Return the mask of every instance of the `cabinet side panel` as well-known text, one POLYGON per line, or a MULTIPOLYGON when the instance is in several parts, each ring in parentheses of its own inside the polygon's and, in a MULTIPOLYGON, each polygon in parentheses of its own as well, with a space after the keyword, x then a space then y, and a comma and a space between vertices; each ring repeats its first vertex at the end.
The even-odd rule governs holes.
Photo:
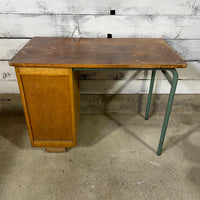
POLYGON ((27 104, 27 109, 29 114, 31 126, 32 128, 33 140, 49 140, 47 141, 53 140, 64 141, 62 140, 73 141, 71 126, 71 110, 70 106, 69 85, 69 80, 68 76, 63 76, 57 77, 57 76, 21 75, 22 85, 23 83, 24 92, 27 104))
POLYGON ((72 129, 74 142, 74 146, 76 146, 76 138, 78 130, 79 117, 80 109, 80 99, 79 84, 79 80, 78 73, 74 71, 71 69, 69 69, 69 73, 70 91, 71 108, 72 124, 72 129))
POLYGON ((80 95, 79 80, 79 72, 77 71, 73 71, 73 86, 74 96, 73 94, 74 100, 74 105, 75 119, 76 135, 78 131, 79 120, 80 116, 80 95))
POLYGON ((25 98, 24 89, 22 83, 21 77, 19 71, 19 67, 15 67, 15 70, 17 78, 19 88, 20 92, 20 94, 23 106, 24 112, 24 113, 26 120, 27 125, 30 139, 31 145, 34 146, 32 131, 30 123, 30 120, 27 108, 26 100, 25 98))

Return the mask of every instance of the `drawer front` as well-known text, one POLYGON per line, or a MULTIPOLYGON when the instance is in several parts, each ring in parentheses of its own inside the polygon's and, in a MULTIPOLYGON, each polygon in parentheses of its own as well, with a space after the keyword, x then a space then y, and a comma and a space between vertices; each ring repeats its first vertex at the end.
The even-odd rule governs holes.
POLYGON ((69 78, 68 73, 59 72, 53 73, 56 71, 42 71, 42 73, 38 73, 38 71, 34 69, 36 71, 20 71, 20 77, 22 84, 27 110, 29 120, 32 132, 32 136, 34 141, 42 141, 46 140, 51 141, 73 141, 72 127, 71 112, 70 97, 69 78))
POLYGON ((19 69, 18 70, 20 75, 38 75, 42 76, 40 75, 49 76, 69 76, 69 69, 63 68, 31 68, 19 67, 19 69))

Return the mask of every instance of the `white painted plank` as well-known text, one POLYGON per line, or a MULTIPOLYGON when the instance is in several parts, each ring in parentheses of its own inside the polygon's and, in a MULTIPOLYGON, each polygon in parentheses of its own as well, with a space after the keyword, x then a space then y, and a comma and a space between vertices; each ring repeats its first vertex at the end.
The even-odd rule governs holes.
POLYGON ((189 15, 193 14, 196 15, 200 13, 199 9, 200 1, 198 0, 190 0, 192 1, 184 0, 150 0, 152 1, 146 0, 125 0, 127 1, 121 0, 103 0, 99 1, 89 0, 50 0, 52 1, 46 0, 22 0, 18 1, 14 0, 1 0, 0 13, 42 13, 47 14, 45 13, 74 14, 109 14, 109 9, 115 9, 117 14, 123 15, 134 14, 163 14, 168 15, 166 14, 181 15, 189 15))
POLYGON ((106 37, 108 33, 112 33, 114 38, 120 37, 124 37, 153 38, 176 39, 200 39, 200 16, 171 16, 151 15, 119 16, 95 15, 54 15, 10 14, 0 14, 0 37, 21 37, 44 36, 63 36, 72 37, 106 37))
POLYGON ((189 15, 193 14, 194 15, 198 15, 200 12, 199 10, 200 0, 190 0, 192 1, 184 0, 125 0, 127 1, 121 0, 112 0, 112 5, 110 6, 114 9, 116 6, 116 13, 123 14, 151 14, 178 15, 189 15))
MULTIPOLYGON (((166 40, 166 41, 182 58, 186 60, 200 60, 200 39, 198 40, 166 40)), ((29 40, 30 39, 0 39, 0 60, 8 60, 12 58, 29 40)))
POLYGON ((18 94, 19 92, 19 90, 18 85, 16 80, 14 81, 8 81, 0 80, 0 94, 18 94))
POLYGON ((186 60, 200 60, 200 40, 168 40, 167 43, 180 55, 186 60))
POLYGON ((75 17, 71 15, 63 15, 65 16, 59 15, 36 15, 28 14, 30 15, 22 14, 0 14, 0 37, 22 37, 43 36, 71 36, 77 24, 75 20, 76 17, 75 17))
MULTIPOLYGON (((151 71, 141 71, 132 70, 134 71, 128 70, 129 71, 121 70, 103 70, 99 71, 91 70, 87 71, 83 70, 85 71, 80 71, 80 80, 125 80, 127 81, 131 79, 139 80, 143 80, 150 79, 151 77, 151 71)), ((200 61, 198 62, 194 61, 196 62, 188 62, 188 67, 183 69, 177 69, 179 76, 179 80, 199 80, 200 78, 200 61)), ((10 66, 9 65, 8 61, 0 61, 0 80, 16 80, 15 72, 14 67, 10 66)), ((159 70, 156 75, 157 80, 158 79, 165 79, 165 78, 159 70)))
POLYGON ((114 38, 126 37, 141 38, 153 38, 176 39, 200 39, 200 16, 171 16, 149 15, 122 16, 89 16, 84 16, 80 24, 80 35, 84 37, 104 37, 106 33, 112 33, 114 38))
POLYGON ((6 60, 11 59, 29 40, 30 39, 0 39, 0 59, 6 60))
POLYGON ((194 61, 192 62, 187 62, 187 68, 183 69, 177 69, 179 77, 179 81, 180 79, 183 80, 200 80, 200 61, 196 62, 198 61, 194 61))
POLYGON ((16 78, 14 67, 9 66, 9 65, 8 61, 0 61, 0 80, 5 80, 7 81, 14 80, 15 82, 16 78))

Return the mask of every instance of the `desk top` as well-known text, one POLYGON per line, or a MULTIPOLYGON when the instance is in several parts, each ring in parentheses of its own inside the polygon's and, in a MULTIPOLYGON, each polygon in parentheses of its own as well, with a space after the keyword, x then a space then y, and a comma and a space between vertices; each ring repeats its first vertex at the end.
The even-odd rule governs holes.
POLYGON ((187 66, 185 62, 168 46, 164 40, 160 39, 134 39, 130 38, 124 39, 114 38, 110 39, 104 38, 77 38, 43 37, 35 37, 28 42, 10 61, 10 65, 14 66, 29 67, 54 67, 77 68, 183 68, 187 66))

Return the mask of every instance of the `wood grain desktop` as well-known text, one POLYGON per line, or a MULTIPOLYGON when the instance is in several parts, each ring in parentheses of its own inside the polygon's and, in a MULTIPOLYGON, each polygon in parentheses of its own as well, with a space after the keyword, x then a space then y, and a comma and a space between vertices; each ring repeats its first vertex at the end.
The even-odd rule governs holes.
POLYGON ((75 68, 179 68, 186 67, 186 63, 170 48, 164 40, 160 39, 121 39, 115 38, 109 39, 97 38, 91 39, 81 38, 38 38, 34 38, 11 60, 10 65, 24 67, 32 67, 75 68))

